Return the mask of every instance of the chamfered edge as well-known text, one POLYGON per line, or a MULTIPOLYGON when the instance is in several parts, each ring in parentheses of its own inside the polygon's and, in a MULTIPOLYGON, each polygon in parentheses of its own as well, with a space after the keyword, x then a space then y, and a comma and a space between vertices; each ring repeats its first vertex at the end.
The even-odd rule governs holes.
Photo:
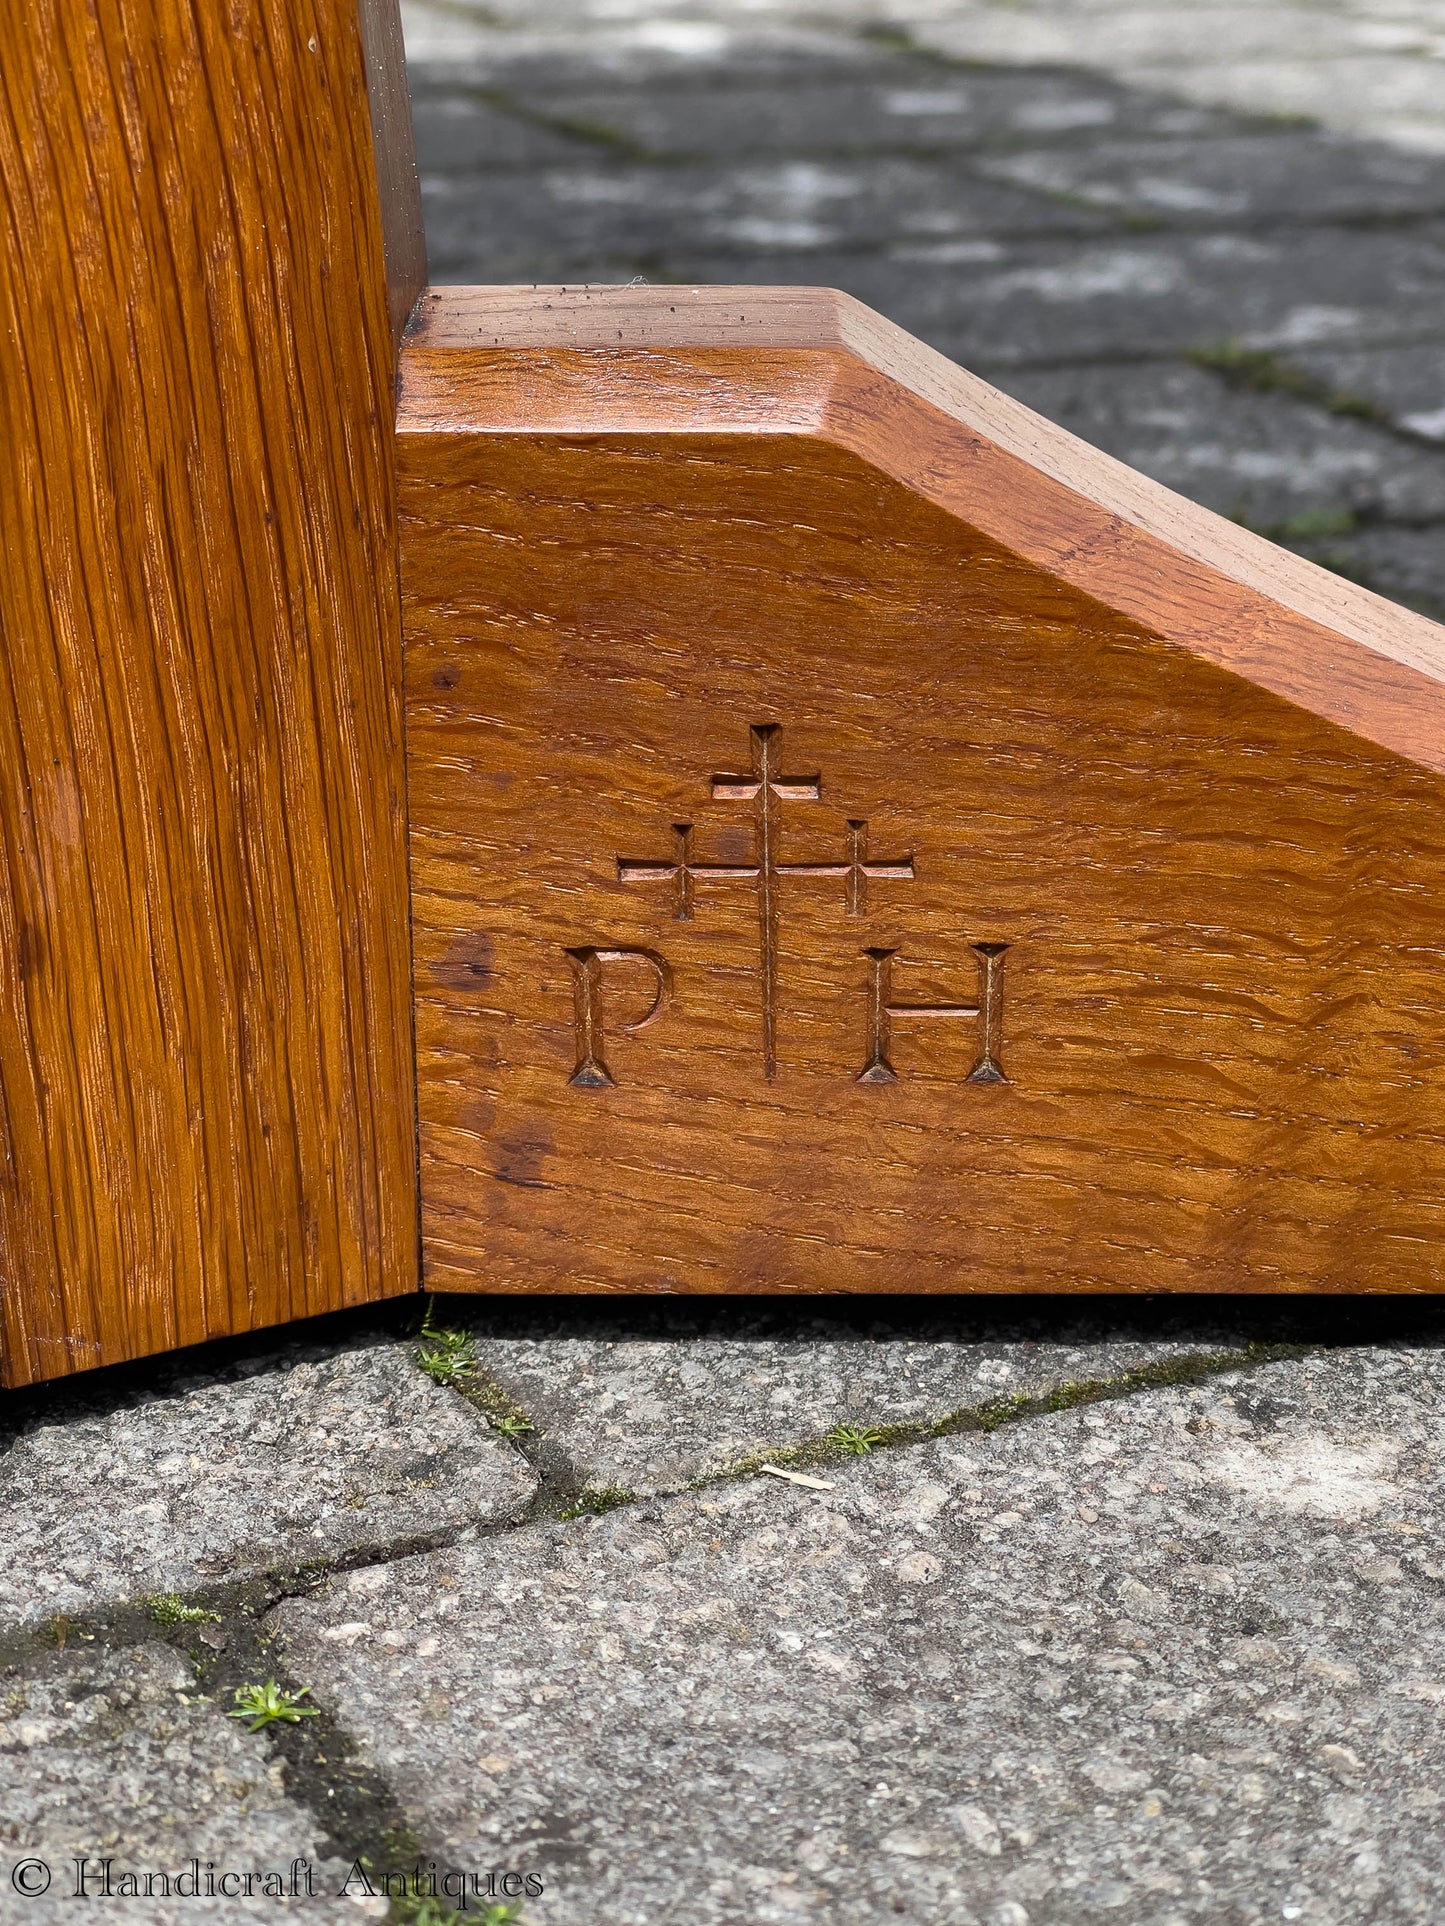
POLYGON ((850 296, 832 289, 769 287, 433 287, 422 300, 406 337, 398 426, 402 432, 803 432, 835 440, 1021 555, 1169 641, 1409 760, 1445 772, 1445 627, 1272 543, 1140 474, 961 368, 850 296), (483 372, 505 362, 503 379, 466 379, 454 355, 483 372), (516 379, 517 364, 536 360, 527 380, 516 379), (595 380, 577 375, 597 355, 595 380))

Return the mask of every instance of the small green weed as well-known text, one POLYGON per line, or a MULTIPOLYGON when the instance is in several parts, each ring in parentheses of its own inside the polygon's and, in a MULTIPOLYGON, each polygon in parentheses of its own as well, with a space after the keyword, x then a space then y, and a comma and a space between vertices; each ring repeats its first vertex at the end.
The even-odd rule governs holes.
POLYGON ((625 1488, 615 1485, 588 1487, 581 1492, 575 1504, 561 1512, 561 1518, 567 1520, 588 1516, 598 1516, 632 1501, 634 1494, 625 1488))
POLYGON ((274 1678, 261 1685, 242 1685, 234 1693, 235 1707, 227 1716, 246 1722, 248 1731, 256 1732, 274 1723, 297 1723, 302 1719, 320 1716, 317 1708, 300 1704, 300 1700, 310 1695, 310 1687, 301 1687, 294 1691, 282 1688, 274 1678))
POLYGON ((201 1607, 187 1607, 176 1593, 147 1596, 141 1602, 148 1616, 158 1625, 171 1627, 187 1624, 220 1623, 220 1614, 201 1607))
POLYGON ((878 1445, 885 1442, 885 1433, 874 1428, 839 1425, 828 1433, 825 1442, 830 1446, 849 1455, 860 1456, 867 1455, 878 1445))
POLYGON ((467 1332, 437 1324, 435 1299, 429 1299, 416 1356, 420 1368, 436 1383, 456 1390, 484 1415, 492 1431, 505 1438, 516 1439, 535 1432, 536 1426, 487 1375, 476 1352, 474 1336, 467 1332))
POLYGON ((515 1437, 531 1433, 535 1430, 535 1426, 525 1417, 517 1414, 501 1414, 488 1417, 492 1430, 505 1437, 515 1437))
POLYGON ((466 1332, 434 1326, 430 1310, 421 1330, 421 1346, 416 1357, 421 1369, 438 1384, 449 1386, 462 1386, 475 1377, 478 1367, 472 1337, 466 1332))
POLYGON ((480 1912, 459 1912, 449 1907, 441 1900, 431 1895, 422 1896, 409 1894, 392 1898, 390 1918, 397 1926, 519 1926, 522 1916, 520 1904, 500 1903, 488 1905, 480 1912))

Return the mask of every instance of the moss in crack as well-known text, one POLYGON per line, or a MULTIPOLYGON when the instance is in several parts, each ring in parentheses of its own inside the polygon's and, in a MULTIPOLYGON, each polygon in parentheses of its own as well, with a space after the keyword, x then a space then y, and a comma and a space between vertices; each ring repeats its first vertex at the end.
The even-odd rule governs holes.
MULTIPOLYGON (((1202 1382, 1221 1373, 1312 1354, 1316 1345, 1252 1343, 1235 1350, 1192 1354, 1161 1360, 1105 1379, 1068 1381, 1039 1394, 1018 1393, 960 1409, 936 1420, 903 1422, 867 1428, 870 1452, 966 1433, 990 1433, 1006 1425, 1091 1404, 1117 1400, 1147 1389, 1202 1382)), ((697 1490, 758 1475, 764 1465, 802 1469, 842 1464, 860 1452, 839 1435, 855 1427, 840 1427, 821 1439, 773 1451, 755 1453, 689 1482, 683 1489, 697 1490)))
POLYGON ((921 66, 929 66, 959 73, 991 74, 997 70, 990 63, 969 56, 948 54, 921 41, 905 28, 879 22, 865 25, 858 30, 857 38, 871 47, 905 56, 921 66))
POLYGON ((559 1516, 563 1520, 602 1515, 609 1511, 634 1502, 635 1494, 626 1488, 616 1485, 584 1486, 573 1503, 560 1511, 559 1516))
POLYGON ((1236 507, 1227 518, 1237 525, 1276 542, 1307 542, 1333 536, 1340 537, 1358 532, 1364 519, 1352 509, 1309 508, 1281 521, 1263 521, 1243 507, 1236 507))
POLYGON ((866 44, 882 51, 889 51, 917 57, 925 52, 906 29, 879 22, 863 26, 858 33, 858 38, 866 44))
MULTIPOLYGON (((283 1655, 259 1616, 279 1600, 270 1589, 256 1594, 249 1609, 242 1607, 226 1615, 217 1647, 188 1653, 201 1692, 224 1708, 238 1706, 237 1694, 260 1680, 274 1681, 279 1695, 301 1703, 314 1716, 270 1722, 245 1741, 267 1752, 278 1763, 286 1793, 317 1820, 320 1847, 328 1857, 386 1867, 416 1865, 420 1848, 388 1784, 374 1768, 358 1756, 356 1745, 322 1698, 303 1696, 307 1682, 290 1674, 283 1655)), ((170 1641, 180 1646, 180 1627, 170 1641)))
POLYGON ((478 1365, 465 1385, 461 1387, 469 1403, 482 1413, 493 1431, 504 1437, 518 1439, 535 1435, 538 1427, 525 1411, 478 1365))
POLYGON ((388 1920, 395 1926, 523 1926, 523 1912, 519 1902, 509 1901, 485 1904, 477 1911, 469 1904, 465 1912, 450 1908, 445 1899, 422 1890, 392 1895, 388 1920))
MULTIPOLYGON (((90 1618, 65 1617, 28 1632, 0 1637, 0 1666, 32 1664, 39 1651, 98 1646, 116 1651, 160 1642, 188 1661, 198 1699, 211 1701, 219 1713, 235 1708, 247 1730, 241 1742, 276 1761, 288 1796, 313 1816, 322 1855, 348 1863, 405 1870, 428 1865, 392 1791, 378 1771, 359 1757, 356 1745, 323 1700, 314 1701, 302 1681, 289 1674, 284 1656, 264 1626, 266 1615, 285 1600, 305 1595, 357 1563, 317 1566, 300 1573, 259 1575, 207 1592, 202 1603, 172 1593, 158 1596, 183 1607, 181 1614, 152 1612, 150 1598, 90 1618), (306 1708, 297 1720, 266 1718, 258 1727, 237 1694, 255 1690, 257 1680, 274 1685, 276 1699, 306 1708)), ((383 1556, 405 1555, 392 1545, 383 1556)))
POLYGON ((220 1614, 203 1606, 186 1604, 178 1593, 148 1595, 140 1600, 141 1608, 154 1623, 164 1628, 186 1625, 215 1624, 220 1622, 220 1614))
POLYGON ((1345 535, 1355 531, 1358 526, 1358 517, 1349 509, 1311 508, 1300 512, 1280 524, 1278 532, 1283 538, 1301 540, 1345 535))
POLYGON ((1385 411, 1369 399, 1336 386, 1313 375, 1271 351, 1250 348, 1234 339, 1191 350, 1187 358, 1196 366, 1223 378, 1232 387, 1252 392, 1280 394, 1319 406, 1332 415, 1365 421, 1377 426, 1394 427, 1385 411))
MULTIPOLYGON (((521 1901, 496 1899, 497 1883, 539 1896, 544 1888, 538 1875, 469 1872, 422 1856, 409 1836, 405 1850, 393 1850, 383 1862, 365 1855, 354 1858, 342 1887, 346 1896, 360 1902, 389 1901, 385 1918, 395 1926, 510 1926, 524 1922, 521 1901)), ((399 1838, 392 1847, 403 1845, 399 1838)))
POLYGON ((79 1642, 89 1643, 94 1641, 94 1634, 86 1630, 75 1618, 63 1613, 57 1613, 45 1621, 40 1631, 41 1641, 59 1651, 64 1651, 68 1644, 79 1642))
POLYGON ((516 1438, 536 1432, 534 1421, 483 1370, 476 1353, 475 1336, 468 1330, 438 1324, 434 1297, 429 1302, 419 1334, 417 1361, 421 1369, 436 1382, 461 1392, 486 1419, 493 1430, 506 1437, 516 1438))
POLYGON ((511 1442, 535 1472, 539 1485, 527 1517, 557 1517, 565 1508, 578 1502, 583 1486, 583 1473, 543 1432, 541 1426, 485 1369, 477 1355, 475 1334, 459 1326, 445 1326, 438 1320, 436 1298, 430 1297, 418 1336, 418 1363, 437 1381, 455 1391, 480 1413, 496 1435, 511 1442), (428 1366, 427 1353, 433 1354, 434 1362, 428 1366))

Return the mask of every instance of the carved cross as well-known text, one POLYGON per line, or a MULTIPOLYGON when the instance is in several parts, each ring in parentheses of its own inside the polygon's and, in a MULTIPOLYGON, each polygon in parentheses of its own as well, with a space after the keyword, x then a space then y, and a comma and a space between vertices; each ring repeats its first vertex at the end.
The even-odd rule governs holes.
POLYGON ((779 801, 818 801, 821 797, 821 776, 789 776, 781 773, 779 724, 765 724, 750 727, 751 773, 714 775, 710 784, 713 800, 753 802, 753 861, 739 864, 699 864, 692 859, 692 823, 673 824, 674 852, 670 859, 617 858, 621 882, 672 882, 675 919, 688 920, 693 916, 695 883, 741 879, 755 883, 758 903, 764 1066, 769 1081, 776 1075, 776 1039, 778 879, 784 875, 844 879, 847 914, 860 917, 865 912, 869 879, 913 880, 915 874, 913 853, 886 861, 869 861, 867 820, 849 818, 847 860, 781 864, 776 858, 779 801))

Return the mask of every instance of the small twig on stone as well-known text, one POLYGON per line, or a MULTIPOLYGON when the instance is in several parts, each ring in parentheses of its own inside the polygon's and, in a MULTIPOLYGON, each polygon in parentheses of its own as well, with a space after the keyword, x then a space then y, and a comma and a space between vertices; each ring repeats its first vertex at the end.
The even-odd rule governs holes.
POLYGON ((758 1467, 759 1471, 787 1481, 793 1484, 815 1490, 830 1491, 836 1488, 831 1482, 769 1464, 764 1464, 758 1467))

